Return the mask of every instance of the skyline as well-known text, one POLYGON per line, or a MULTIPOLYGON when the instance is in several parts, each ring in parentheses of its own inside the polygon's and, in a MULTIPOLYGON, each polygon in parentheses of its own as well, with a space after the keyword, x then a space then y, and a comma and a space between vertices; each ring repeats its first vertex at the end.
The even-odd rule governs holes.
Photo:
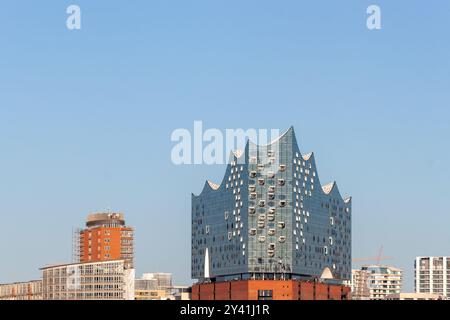
POLYGON ((1 271, 0 283, 40 278, 39 266, 70 261, 71 229, 81 225, 90 212, 103 210, 108 206, 125 214, 129 225, 135 228, 137 274, 155 271, 172 272, 176 283, 190 284, 190 193, 199 194, 205 179, 220 182, 226 165, 200 166, 174 166, 170 160, 171 134, 177 128, 193 128, 194 120, 202 120, 206 128, 278 128, 283 131, 294 125, 302 153, 314 151, 317 156, 321 182, 338 181, 340 189, 353 196, 352 257, 373 256, 382 244, 386 254, 397 259, 387 262, 405 271, 405 292, 413 289, 413 265, 415 257, 449 255, 446 245, 450 239, 447 226, 450 222, 447 207, 450 151, 445 145, 445 138, 450 136, 449 115, 450 45, 444 41, 448 35, 447 14, 450 4, 375 1, 382 7, 383 30, 370 31, 365 27, 366 9, 371 1, 350 1, 345 5, 320 1, 308 5, 286 0, 284 6, 268 1, 209 3, 205 1, 167 3, 138 1, 132 5, 122 2, 107 5, 81 0, 83 23, 81 31, 68 31, 65 27, 65 9, 71 2, 65 1, 33 7, 26 1, 2 4, 0 12, 0 35, 3 40, 0 52, 0 195, 0 209, 5 229, 0 235, 1 248, 7 260, 1 271))

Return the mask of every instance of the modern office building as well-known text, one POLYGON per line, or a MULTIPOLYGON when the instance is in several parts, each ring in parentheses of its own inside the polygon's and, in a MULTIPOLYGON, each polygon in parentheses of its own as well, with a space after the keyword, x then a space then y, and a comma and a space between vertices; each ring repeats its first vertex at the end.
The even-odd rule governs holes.
POLYGON ((431 293, 440 295, 449 298, 450 296, 450 257, 443 256, 435 257, 428 256, 426 257, 417 257, 414 264, 415 270, 415 293, 431 293))
POLYGON ((391 266, 377 265, 368 265, 366 266, 362 266, 361 270, 353 270, 352 283, 352 299, 359 300, 385 300, 387 296, 399 294, 401 293, 402 285, 402 270, 391 266))
POLYGON ((199 283, 243 280, 291 280, 331 279, 336 283, 351 279, 351 197, 343 198, 335 182, 323 186, 320 182, 313 153, 302 155, 297 144, 293 128, 267 145, 257 145, 251 142, 247 143, 245 150, 233 152, 221 184, 217 184, 207 181, 200 195, 192 195, 192 278, 197 279, 199 283))
POLYGON ((134 287, 135 269, 128 269, 128 262, 125 260, 112 260, 106 261, 79 263, 48 266, 41 268, 43 276, 42 286, 43 300, 134 300, 134 287))
POLYGON ((42 280, 34 280, 36 281, 22 282, 13 283, 5 284, 0 284, 0 300, 42 300, 42 280))
POLYGON ((98 213, 90 214, 87 218, 86 227, 80 230, 76 230, 74 240, 75 262, 91 262, 117 260, 122 259, 126 261, 126 267, 131 270, 134 266, 133 239, 133 228, 126 226, 123 214, 107 212, 108 213, 98 213))

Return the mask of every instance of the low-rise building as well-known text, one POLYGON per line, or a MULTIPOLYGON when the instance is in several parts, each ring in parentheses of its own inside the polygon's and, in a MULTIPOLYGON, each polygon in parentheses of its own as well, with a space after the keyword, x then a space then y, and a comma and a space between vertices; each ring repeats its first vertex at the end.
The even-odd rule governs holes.
POLYGON ((175 300, 191 300, 191 287, 187 286, 173 286, 172 291, 173 297, 174 295, 175 300))
POLYGON ((43 275, 42 289, 44 300, 134 300, 134 287, 135 269, 127 269, 127 260, 112 260, 110 261, 104 261, 67 264, 48 266, 41 268, 43 275))
POLYGON ((190 300, 190 287, 180 286, 172 286, 172 274, 168 273, 144 273, 141 279, 135 279, 135 300, 190 300))
POLYGON ((192 288, 192 300, 349 300, 350 296, 350 287, 332 281, 302 280, 294 280, 242 280, 202 283, 194 284, 192 288))
POLYGON ((385 298, 388 300, 443 300, 442 296, 438 294, 426 293, 402 293, 398 294, 389 295, 385 298))
POLYGON ((5 284, 0 284, 0 300, 42 300, 42 280, 33 280, 35 281, 24 282, 20 282, 5 284))
POLYGON ((402 287, 402 270, 391 266, 379 265, 367 265, 361 267, 361 270, 353 270, 352 280, 352 298, 358 300, 384 300, 390 295, 400 294, 402 287))

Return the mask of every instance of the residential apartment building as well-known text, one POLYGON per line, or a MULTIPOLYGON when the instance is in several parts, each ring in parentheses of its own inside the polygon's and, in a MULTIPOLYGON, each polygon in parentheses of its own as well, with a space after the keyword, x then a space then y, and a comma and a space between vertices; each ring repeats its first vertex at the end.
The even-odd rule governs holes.
POLYGON ((42 291, 44 300, 134 300, 134 287, 135 269, 128 269, 128 264, 126 260, 111 260, 106 261, 78 263, 48 266, 41 268, 42 272, 42 291))
MULTIPOLYGON (((299 149, 293 128, 289 130, 267 145, 257 145, 249 141, 244 150, 232 152, 222 183, 218 184, 207 181, 200 195, 192 195, 192 278, 197 279, 198 283, 259 280, 291 280, 299 281, 315 279, 331 279, 338 284, 351 279, 351 197, 342 197, 335 182, 324 185, 320 182, 313 152, 303 155, 299 149)), ((250 288, 245 281, 242 286, 250 288)), ((201 293, 202 288, 196 290, 201 293)), ((271 296, 279 296, 275 293, 271 296)))
POLYGON ((77 231, 78 235, 75 239, 75 246, 79 246, 75 250, 78 257, 75 262, 91 262, 117 260, 122 259, 126 261, 126 267, 131 270, 134 266, 133 233, 133 228, 129 227, 125 225, 124 215, 121 213, 114 213, 109 212, 105 213, 96 213, 88 215, 85 229, 77 231))
POLYGON ((388 296, 393 295, 400 294, 402 287, 402 270, 391 266, 379 265, 370 265, 361 267, 361 270, 353 270, 352 283, 352 298, 356 300, 385 300, 388 296))
POLYGON ((414 264, 415 270, 415 293, 431 293, 440 295, 449 298, 450 296, 450 257, 442 256, 438 257, 425 256, 421 257, 417 257, 414 264))
POLYGON ((366 270, 359 270, 353 269, 352 272, 351 293, 353 301, 354 300, 368 300, 370 296, 369 285, 369 279, 370 273, 366 270))
POLYGON ((22 282, 13 283, 5 284, 0 284, 0 300, 42 300, 42 280, 34 280, 36 281, 22 282))

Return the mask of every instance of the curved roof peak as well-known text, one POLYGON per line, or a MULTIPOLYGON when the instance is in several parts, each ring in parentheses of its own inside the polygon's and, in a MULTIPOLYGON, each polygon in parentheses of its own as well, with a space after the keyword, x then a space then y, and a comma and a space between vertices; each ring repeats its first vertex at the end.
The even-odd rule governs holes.
POLYGON ((208 180, 207 179, 207 184, 214 190, 218 190, 220 187, 220 185, 212 182, 208 180))
POLYGON ((277 137, 273 139, 273 140, 266 144, 258 144, 253 141, 250 139, 249 138, 247 143, 251 143, 260 147, 264 147, 269 146, 275 143, 280 140, 289 133, 292 132, 292 133, 295 137, 294 129, 292 125, 291 127, 277 137))
POLYGON ((310 159, 310 158, 314 156, 314 153, 312 152, 309 153, 302 156, 302 158, 306 161, 310 159))
POLYGON ((233 150, 232 153, 236 158, 240 158, 244 153, 244 151, 239 149, 237 150, 233 150))
POLYGON ((334 181, 332 182, 322 186, 322 189, 325 194, 329 195, 333 189, 334 188, 336 187, 336 182, 334 181))

